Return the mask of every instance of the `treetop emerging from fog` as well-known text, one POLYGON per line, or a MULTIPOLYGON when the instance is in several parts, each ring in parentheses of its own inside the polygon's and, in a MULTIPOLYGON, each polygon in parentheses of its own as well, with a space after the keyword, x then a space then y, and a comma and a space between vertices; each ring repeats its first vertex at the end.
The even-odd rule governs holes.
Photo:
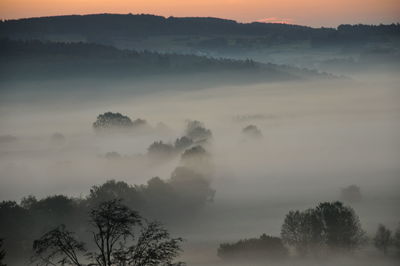
POLYGON ((146 125, 146 121, 142 119, 137 119, 133 121, 127 116, 123 115, 120 113, 105 112, 107 113, 101 114, 97 117, 97 119, 93 124, 93 128, 97 130, 104 129, 117 129, 130 128, 138 126, 146 125))

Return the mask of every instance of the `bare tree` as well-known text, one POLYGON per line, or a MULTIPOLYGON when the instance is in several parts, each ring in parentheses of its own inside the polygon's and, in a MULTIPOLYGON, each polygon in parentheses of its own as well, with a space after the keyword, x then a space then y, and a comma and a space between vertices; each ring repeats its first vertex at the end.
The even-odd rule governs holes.
POLYGON ((91 257, 96 260, 97 264, 103 266, 109 266, 113 265, 114 259, 113 254, 119 251, 118 244, 122 245, 129 237, 133 236, 133 227, 141 223, 141 219, 138 213, 130 209, 121 203, 121 200, 110 200, 102 203, 96 208, 91 211, 90 216, 91 217, 90 222, 94 228, 93 235, 93 239, 99 251, 91 253, 91 257))
POLYGON ((36 261, 38 265, 42 265, 46 266, 51 265, 72 265, 79 266, 83 265, 79 262, 78 255, 81 252, 85 252, 86 250, 83 242, 76 240, 73 233, 66 230, 65 225, 61 225, 56 228, 50 231, 45 234, 39 239, 34 241, 33 246, 34 256, 33 254, 32 261, 36 261))
MULTIPOLYGON (((181 250, 180 248, 181 238, 171 238, 169 233, 159 222, 146 222, 140 217, 138 213, 123 205, 119 199, 115 199, 101 203, 90 212, 90 223, 93 227, 92 233, 95 246, 95 250, 86 254, 89 261, 88 265, 97 266, 159 266, 184 265, 180 262, 174 263, 173 259, 178 255, 181 250), (134 233, 138 233, 137 240, 134 233)), ((43 235, 39 240, 34 241, 34 260, 39 261, 39 265, 70 265, 81 266, 78 257, 78 253, 85 251, 84 244, 78 241, 74 238, 72 233, 67 231, 63 225, 43 235)))
POLYGON ((141 266, 173 265, 183 265, 182 262, 173 263, 173 259, 178 255, 181 250, 180 248, 180 244, 183 240, 180 238, 171 238, 169 232, 158 222, 150 222, 143 226, 139 237, 136 244, 132 245, 118 254, 118 259, 126 265, 141 266))

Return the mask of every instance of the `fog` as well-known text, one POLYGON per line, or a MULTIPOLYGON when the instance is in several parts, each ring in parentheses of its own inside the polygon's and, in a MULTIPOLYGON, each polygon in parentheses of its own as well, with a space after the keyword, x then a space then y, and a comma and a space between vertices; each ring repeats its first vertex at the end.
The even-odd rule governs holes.
MULTIPOLYGON (((128 84, 114 84, 127 90, 123 93, 112 93, 113 86, 107 85, 108 92, 75 99, 36 94, 33 98, 16 97, 11 91, 3 92, 3 96, 15 99, 0 105, 0 200, 18 200, 31 194, 39 198, 60 194, 77 197, 86 197, 93 185, 100 185, 111 179, 139 185, 156 176, 166 180, 180 163, 180 155, 166 160, 153 160, 147 156, 147 149, 154 141, 173 142, 184 134, 187 120, 199 120, 212 132, 212 139, 205 148, 212 158, 213 171, 210 175, 212 188, 216 191, 214 198, 189 222, 174 224, 167 221, 167 226, 176 234, 186 238, 182 258, 190 265, 212 265, 222 263, 216 253, 219 244, 257 236, 263 233, 279 236, 282 222, 289 210, 311 208, 320 202, 340 200, 340 189, 355 184, 361 188, 362 201, 350 204, 359 215, 363 228, 372 236, 380 222, 394 229, 399 221, 400 153, 400 114, 398 77, 387 74, 384 78, 379 74, 342 80, 294 81, 231 85, 186 90, 182 89, 160 90, 165 84, 154 82, 152 92, 130 92, 128 84), (124 132, 100 134, 91 127, 97 116, 107 111, 119 112, 133 119, 141 118, 147 120, 148 128, 124 132), (241 132, 247 125, 255 125, 262 134, 262 138, 253 138, 241 132), (110 152, 117 152, 121 157, 113 159, 105 155, 110 152)), ((354 265, 359 259, 347 258, 342 261, 333 260, 331 265, 354 265)), ((364 251, 374 258, 370 265, 376 265, 376 251, 364 251)), ((388 265, 394 265, 394 261, 387 260, 388 265)))

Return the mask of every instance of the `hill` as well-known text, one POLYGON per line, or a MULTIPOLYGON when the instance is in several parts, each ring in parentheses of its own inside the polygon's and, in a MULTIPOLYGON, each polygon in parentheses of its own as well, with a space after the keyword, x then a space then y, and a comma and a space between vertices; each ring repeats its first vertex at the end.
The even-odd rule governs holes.
POLYGON ((288 80, 298 78, 323 77, 319 73, 270 64, 263 64, 248 60, 239 60, 216 58, 211 58, 203 56, 161 53, 145 51, 120 50, 114 47, 97 44, 85 43, 68 43, 33 41, 16 41, 4 39, 0 41, 0 81, 45 80, 80 78, 93 79, 128 79, 135 80, 157 75, 175 76, 197 73, 205 73, 211 76, 232 76, 236 79, 263 80, 288 80))
POLYGON ((303 41, 308 41, 315 45, 353 45, 361 42, 381 40, 400 36, 400 24, 372 26, 374 25, 342 25, 337 28, 313 28, 304 26, 269 23, 240 23, 230 20, 215 18, 199 17, 195 18, 191 17, 183 18, 170 17, 166 18, 161 16, 149 15, 96 14, 94 15, 75 15, 7 20, 0 22, 0 37, 19 39, 32 39, 82 41, 105 43, 121 45, 125 42, 134 40, 139 41, 149 37, 159 37, 174 36, 178 38, 177 42, 181 45, 180 41, 190 47, 210 47, 236 44, 237 47, 254 45, 254 40, 247 40, 258 36, 257 40, 262 46, 303 41), (197 38, 187 38, 179 41, 179 36, 191 36, 197 38), (222 39, 215 39, 216 35, 222 39), (225 37, 230 37, 228 41, 225 37))

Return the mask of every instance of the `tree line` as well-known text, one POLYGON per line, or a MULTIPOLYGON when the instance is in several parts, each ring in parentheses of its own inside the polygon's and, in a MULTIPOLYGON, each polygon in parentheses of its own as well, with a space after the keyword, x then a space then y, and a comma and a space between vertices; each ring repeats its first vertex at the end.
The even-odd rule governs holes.
POLYGON ((280 237, 268 236, 264 234, 258 238, 254 238, 241 240, 235 243, 224 243, 219 246, 218 253, 219 257, 225 260, 235 260, 239 259, 244 260, 269 260, 284 259, 289 257, 289 248, 295 251, 296 256, 303 258, 307 257, 318 258, 322 258, 334 254, 351 254, 355 251, 370 243, 385 255, 388 253, 388 249, 392 247, 396 248, 400 256, 400 223, 393 237, 391 231, 383 225, 379 225, 374 237, 369 239, 361 226, 359 218, 355 212, 351 207, 345 205, 341 202, 326 202, 318 204, 315 208, 311 208, 304 211, 295 210, 291 211, 287 214, 281 227, 281 232, 280 237))
POLYGON ((197 72, 233 71, 254 70, 260 68, 260 64, 250 60, 238 60, 206 57, 202 56, 171 53, 163 53, 148 51, 142 51, 122 50, 109 46, 98 44, 79 42, 69 43, 42 41, 37 40, 19 41, 7 39, 0 39, 0 79, 8 79, 15 77, 20 79, 27 78, 44 79, 75 77, 81 77, 84 72, 84 77, 113 77, 117 78, 156 74, 177 74, 197 72))
POLYGON ((356 39, 360 41, 370 40, 377 36, 398 36, 400 29, 399 24, 381 25, 341 25, 337 28, 314 28, 296 25, 269 23, 240 23, 230 20, 215 18, 187 18, 165 17, 152 15, 112 14, 99 14, 95 15, 78 15, 6 20, 0 22, 0 37, 38 38, 53 34, 76 35, 91 39, 102 40, 121 37, 138 36, 142 37, 149 36, 181 35, 226 36, 238 35, 249 36, 265 36, 271 39, 283 39, 288 41, 307 40, 327 40, 343 43, 347 41, 356 39))
MULTIPOLYGON (((32 242, 32 254, 30 262, 36 265, 49 266, 47 265, 102 266, 123 265, 142 266, 183 265, 183 262, 173 262, 181 250, 180 244, 184 240, 180 238, 173 238, 160 222, 148 221, 124 204, 120 198, 102 202, 92 207, 88 214, 88 227, 90 243, 82 241, 82 235, 77 235, 74 231, 69 231, 63 220, 32 242)), ((0 265, 4 265, 5 250, 0 250, 0 265)), ((18 252, 20 256, 26 252, 19 248, 18 252)), ((0 244, 0 249, 3 242, 1 239, 0 244)))

